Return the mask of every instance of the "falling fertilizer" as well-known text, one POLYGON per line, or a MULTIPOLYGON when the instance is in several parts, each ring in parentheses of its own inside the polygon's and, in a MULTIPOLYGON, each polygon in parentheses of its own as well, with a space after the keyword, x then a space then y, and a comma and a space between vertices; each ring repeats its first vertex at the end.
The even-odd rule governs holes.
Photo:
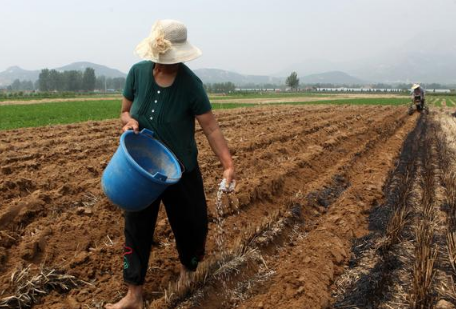
POLYGON ((223 179, 219 185, 219 188, 217 192, 216 207, 217 216, 216 217, 217 228, 216 243, 223 256, 223 251, 225 241, 224 232, 224 215, 222 199, 223 194, 233 192, 235 187, 235 181, 232 181, 228 187, 226 185, 226 179, 223 179))

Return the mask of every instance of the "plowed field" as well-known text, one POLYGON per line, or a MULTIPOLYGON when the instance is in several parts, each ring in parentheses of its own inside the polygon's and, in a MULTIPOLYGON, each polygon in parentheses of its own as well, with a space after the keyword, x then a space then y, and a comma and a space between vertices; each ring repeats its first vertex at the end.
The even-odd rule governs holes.
MULTIPOLYGON (((456 226, 452 201, 456 204, 456 177, 450 172, 454 167, 450 159, 454 153, 452 133, 441 130, 440 122, 453 121, 448 112, 408 115, 406 107, 376 106, 321 106, 270 106, 215 112, 235 159, 238 185, 235 193, 222 196, 222 210, 216 210, 218 185, 222 170, 202 133, 198 128, 199 161, 205 184, 210 220, 206 259, 199 268, 192 284, 178 290, 175 286, 179 273, 179 264, 172 234, 163 208, 160 212, 145 287, 145 308, 428 308, 444 301, 453 302, 451 286, 453 277, 451 250, 447 250, 447 239, 456 226)), ((118 145, 121 124, 116 120, 0 132, 0 307, 46 309, 69 308, 102 308, 106 303, 119 300, 126 291, 122 279, 123 255, 123 213, 104 197, 100 185, 101 174, 118 145)))

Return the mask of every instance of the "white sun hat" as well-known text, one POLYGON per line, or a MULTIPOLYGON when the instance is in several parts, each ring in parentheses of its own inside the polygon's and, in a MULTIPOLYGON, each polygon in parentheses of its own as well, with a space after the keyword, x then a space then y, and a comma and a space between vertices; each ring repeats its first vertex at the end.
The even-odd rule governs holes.
POLYGON ((413 84, 412 89, 413 90, 414 90, 420 87, 420 85, 418 84, 413 84))
POLYGON ((139 43, 135 50, 136 54, 143 59, 150 60, 156 63, 165 64, 172 64, 189 61, 197 58, 202 55, 201 50, 190 43, 187 39, 187 29, 185 25, 179 21, 166 19, 168 20, 157 20, 152 27, 150 35, 139 43))

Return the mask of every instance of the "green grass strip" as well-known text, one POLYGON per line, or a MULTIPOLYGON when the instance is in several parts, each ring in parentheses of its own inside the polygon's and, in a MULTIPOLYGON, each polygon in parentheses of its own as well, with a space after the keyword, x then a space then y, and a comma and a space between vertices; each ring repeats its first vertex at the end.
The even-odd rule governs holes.
POLYGON ((113 119, 118 118, 120 114, 121 104, 121 100, 111 100, 105 101, 99 100, 97 101, 80 101, 66 102, 46 103, 23 105, 8 105, 0 106, 0 130, 42 126, 60 124, 65 124, 95 120, 113 119))
MULTIPOLYGON (((16 129, 21 128, 46 126, 47 125, 66 124, 90 121, 94 121, 112 119, 116 119, 120 117, 121 100, 98 100, 96 101, 84 101, 62 102, 19 105, 8 105, 0 106, 0 130, 16 129)), ((253 107, 253 104, 241 104, 231 103, 217 104, 213 104, 213 109, 227 109, 243 107, 253 107)))
POLYGON ((30 95, 18 96, 0 97, 0 102, 11 101, 38 101, 50 99, 90 99, 103 98, 122 99, 122 96, 119 94, 78 94, 80 95, 72 94, 62 94, 56 93, 58 94, 30 95))

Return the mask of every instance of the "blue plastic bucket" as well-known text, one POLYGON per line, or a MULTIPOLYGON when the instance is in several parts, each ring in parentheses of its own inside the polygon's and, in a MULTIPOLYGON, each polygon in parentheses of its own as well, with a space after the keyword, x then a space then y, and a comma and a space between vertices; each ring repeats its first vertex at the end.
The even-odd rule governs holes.
POLYGON ((138 135, 131 131, 127 131, 122 134, 120 138, 120 144, 103 173, 101 182, 104 193, 112 203, 127 211, 138 211, 147 207, 160 196, 161 193, 170 185, 177 183, 180 179, 182 174, 182 170, 178 161, 172 152, 166 148, 163 144, 153 137, 153 132, 144 128, 138 135))

